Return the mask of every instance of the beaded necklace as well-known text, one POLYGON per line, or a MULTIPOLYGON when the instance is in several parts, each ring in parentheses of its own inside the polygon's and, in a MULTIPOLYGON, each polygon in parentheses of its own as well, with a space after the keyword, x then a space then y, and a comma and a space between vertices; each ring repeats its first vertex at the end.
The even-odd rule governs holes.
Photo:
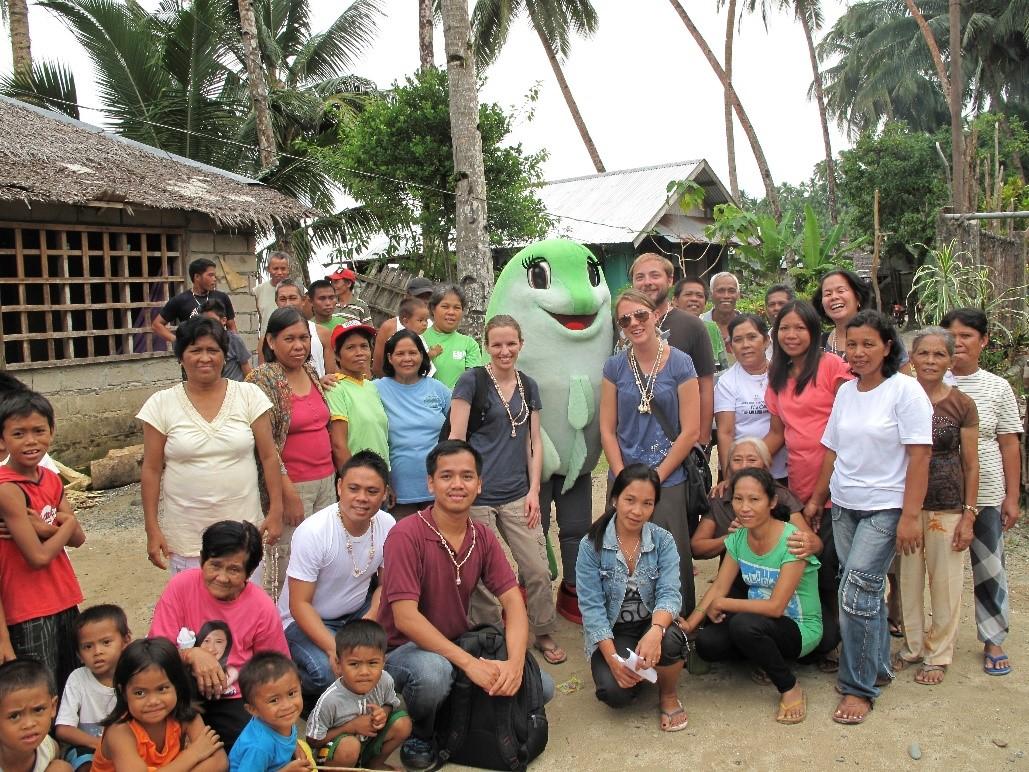
POLYGON ((516 389, 521 399, 521 404, 517 416, 512 415, 509 401, 505 399, 500 385, 492 369, 492 364, 488 364, 484 367, 493 384, 508 417, 511 427, 511 438, 516 438, 517 434, 516 429, 528 420, 530 412, 525 396, 524 386, 519 372, 515 369, 516 389))
POLYGON ((659 337, 657 354, 649 374, 645 380, 631 345, 628 351, 628 361, 636 384, 641 394, 638 412, 646 414, 651 412, 651 402, 653 398, 657 375, 666 347, 665 341, 659 337))
POLYGON ((355 578, 359 577, 366 573, 372 565, 375 557, 376 549, 374 534, 375 518, 374 514, 369 522, 368 529, 370 540, 367 562, 364 567, 359 567, 355 555, 350 533, 346 526, 341 505, 338 509, 339 513, 339 517, 345 536, 345 545, 347 553, 353 565, 352 574, 355 578))
POLYGON ((424 524, 438 536, 444 548, 455 568, 455 584, 460 586, 462 582, 460 571, 463 566, 468 560, 474 551, 476 544, 476 531, 469 520, 466 527, 471 528, 472 534, 472 542, 468 551, 464 558, 459 563, 455 552, 450 546, 448 542, 441 532, 434 527, 419 511, 417 514, 424 524))

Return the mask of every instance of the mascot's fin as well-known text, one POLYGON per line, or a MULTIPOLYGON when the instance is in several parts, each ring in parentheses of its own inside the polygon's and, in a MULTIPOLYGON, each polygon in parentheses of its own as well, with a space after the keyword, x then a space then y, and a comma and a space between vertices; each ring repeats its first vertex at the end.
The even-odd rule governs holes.
POLYGON ((592 386, 586 376, 579 375, 570 377, 569 388, 568 406, 567 413, 569 422, 573 428, 581 432, 589 423, 594 414, 594 394, 592 386))
POLYGON ((545 430, 541 426, 542 447, 543 457, 542 480, 545 481, 549 479, 560 469, 560 459, 558 451, 545 430))
POLYGON ((583 429, 588 425, 595 412, 593 389, 587 376, 571 376, 569 384, 569 394, 567 411, 569 424, 575 429, 567 463, 567 472, 562 492, 567 492, 580 475, 587 451, 583 429))

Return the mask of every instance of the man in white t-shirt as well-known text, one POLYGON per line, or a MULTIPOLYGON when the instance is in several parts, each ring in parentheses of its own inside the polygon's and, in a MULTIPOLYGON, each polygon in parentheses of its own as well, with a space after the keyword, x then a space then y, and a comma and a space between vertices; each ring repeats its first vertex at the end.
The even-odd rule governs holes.
POLYGON ((259 284, 254 288, 253 293, 255 297, 260 320, 260 330, 262 334, 266 328, 268 319, 276 309, 275 291, 279 284, 289 276, 289 254, 279 251, 269 253, 267 268, 270 278, 266 281, 259 284))
POLYGON ((336 678, 335 633, 350 621, 361 618, 375 619, 381 590, 379 586, 372 592, 372 581, 382 566, 383 544, 396 520, 381 508, 387 491, 389 471, 385 461, 372 451, 362 451, 353 455, 342 467, 337 488, 339 502, 308 517, 296 530, 292 539, 286 584, 279 599, 278 605, 291 655, 299 668, 304 694, 320 695, 336 678))

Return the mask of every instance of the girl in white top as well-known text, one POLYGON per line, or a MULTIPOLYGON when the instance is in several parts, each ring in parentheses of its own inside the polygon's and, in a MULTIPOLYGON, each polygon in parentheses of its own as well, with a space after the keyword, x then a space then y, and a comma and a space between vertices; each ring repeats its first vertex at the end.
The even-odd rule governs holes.
POLYGON ((269 543, 276 543, 282 528, 282 497, 280 467, 271 430, 269 400, 256 385, 224 379, 221 373, 228 344, 226 331, 217 321, 197 316, 177 327, 174 349, 187 378, 185 382, 151 395, 136 416, 143 422, 144 452, 141 479, 148 558, 155 566, 175 572, 198 566, 202 533, 207 526, 227 518, 257 524, 269 543), (258 491, 256 449, 271 500, 267 516, 263 517, 258 491))
MULTIPOLYGON (((715 387, 714 408, 717 431, 718 457, 724 480, 728 477, 729 450, 735 441, 748 436, 764 437, 769 431, 771 417, 765 401, 769 363, 765 353, 769 343, 767 326, 762 318, 753 314, 741 314, 730 321, 727 328, 735 364, 720 377, 715 387)), ((781 480, 787 476, 785 446, 774 455, 769 471, 775 479, 781 480)))

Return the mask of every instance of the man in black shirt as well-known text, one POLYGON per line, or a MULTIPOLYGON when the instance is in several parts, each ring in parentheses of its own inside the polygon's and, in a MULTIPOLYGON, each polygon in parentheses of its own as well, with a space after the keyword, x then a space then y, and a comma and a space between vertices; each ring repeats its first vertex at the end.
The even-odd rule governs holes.
POLYGON ((715 363, 710 338, 703 322, 671 305, 669 301, 669 293, 674 277, 674 267, 669 260, 655 253, 645 253, 636 258, 630 272, 633 287, 649 296, 655 305, 659 323, 657 328, 665 334, 669 343, 691 357, 698 376, 700 396, 700 429, 699 444, 706 447, 711 441, 715 363))
POLYGON ((201 313, 201 308, 207 300, 217 300, 224 306, 227 320, 226 328, 231 331, 237 331, 234 309, 228 295, 215 289, 217 282, 216 265, 211 259, 199 258, 189 264, 188 275, 192 285, 191 289, 173 297, 165 304, 160 313, 153 321, 152 328, 156 334, 170 342, 175 342, 175 333, 168 325, 178 325, 201 313))

